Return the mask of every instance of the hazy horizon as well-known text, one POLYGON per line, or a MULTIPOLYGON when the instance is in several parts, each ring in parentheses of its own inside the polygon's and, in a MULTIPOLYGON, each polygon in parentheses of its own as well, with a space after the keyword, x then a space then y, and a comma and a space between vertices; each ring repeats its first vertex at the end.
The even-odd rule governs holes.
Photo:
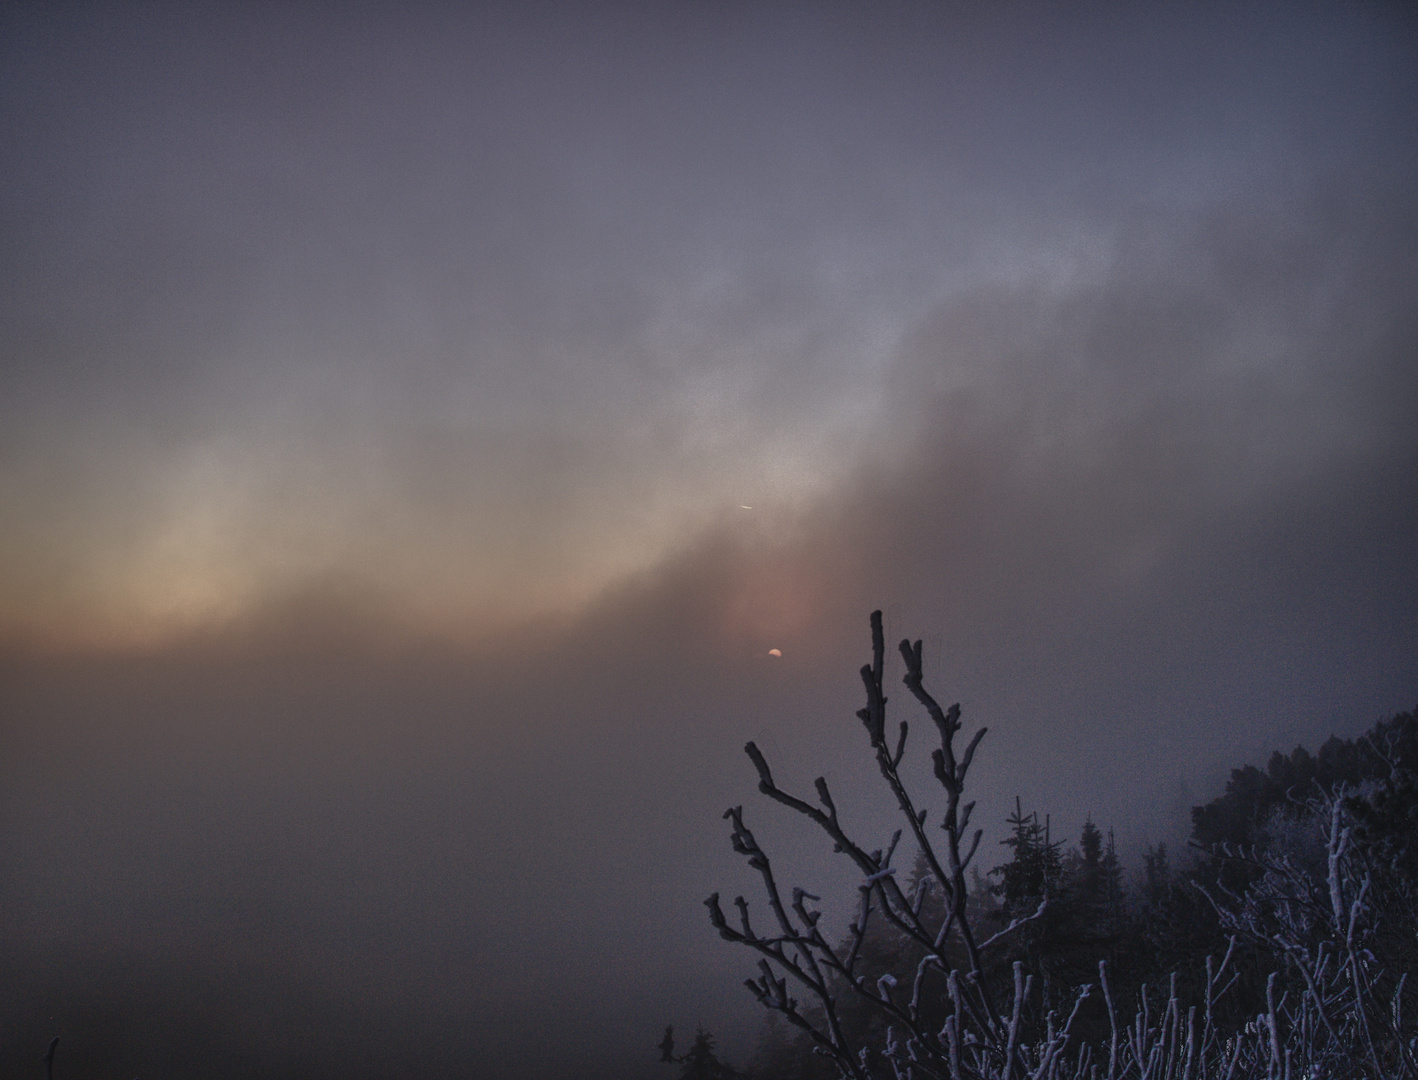
POLYGON ((740 984, 753 965, 712 932, 702 898, 753 889, 719 815, 735 804, 804 884, 852 888, 821 845, 759 796, 742 744, 754 738, 795 788, 825 773, 865 834, 889 827, 857 719, 869 611, 884 609, 890 640, 921 637, 936 692, 989 730, 975 771, 988 870, 1016 795, 1075 839, 1085 817, 1114 830, 1130 863, 1145 842, 1185 840, 1188 808, 1219 795, 1229 769, 1335 734, 1348 738, 1418 701, 1418 39, 1401 5, 770 6, 353 6, 11 5, 0 18, 0 950, 0 998, 17 1027, 112 1047, 114 1070, 144 1059, 144 1076, 288 1074, 665 1077, 653 1050, 665 1025, 711 1027, 740 1061, 762 1013, 740 984))

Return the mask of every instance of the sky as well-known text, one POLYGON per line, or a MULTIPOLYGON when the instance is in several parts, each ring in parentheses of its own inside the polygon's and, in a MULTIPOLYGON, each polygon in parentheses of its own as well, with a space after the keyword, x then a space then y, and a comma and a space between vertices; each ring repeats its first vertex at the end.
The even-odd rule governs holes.
MULTIPOLYGON (((825 774, 864 839, 894 828, 857 719, 871 610, 884 609, 889 637, 924 640, 928 682, 989 732, 974 769, 987 870, 1016 795, 1071 837, 1091 815, 1133 860, 1144 843, 1185 841, 1188 807, 1220 794, 1229 768, 1357 733, 1418 701, 1418 27, 1402 4, 371 4, 10 4, 0 16, 0 910, 5 1062, 37 1061, 50 1035, 92 1076, 664 1077, 654 1049, 665 1024, 710 1026, 741 1063, 760 1017, 741 983, 755 968, 708 927, 704 896, 754 892, 720 815, 736 804, 793 881, 849 897, 851 870, 760 795, 742 743, 756 739, 789 787, 825 774)), ((919 789, 929 791, 927 746, 913 744, 919 789)))

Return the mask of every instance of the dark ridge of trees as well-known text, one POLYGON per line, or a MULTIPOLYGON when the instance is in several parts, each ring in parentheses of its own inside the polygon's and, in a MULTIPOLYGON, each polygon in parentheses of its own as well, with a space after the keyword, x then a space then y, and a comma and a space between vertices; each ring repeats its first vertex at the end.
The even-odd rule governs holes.
MULTIPOLYGON (((1418 766, 1418 720, 1413 712, 1403 712, 1377 723, 1371 730, 1351 741, 1331 736, 1314 755, 1299 745, 1288 755, 1274 750, 1264 771, 1251 764, 1233 770, 1223 795, 1192 809, 1192 841, 1207 851, 1219 844, 1245 845, 1266 844, 1276 811, 1292 812, 1310 798, 1332 793, 1342 787, 1357 791, 1410 782, 1418 766)), ((1396 827, 1405 819, 1416 825, 1418 820, 1404 817, 1413 810, 1396 789, 1381 798, 1387 810, 1375 806, 1367 819, 1377 829, 1396 827)))
POLYGON ((1303 748, 1273 754, 1264 772, 1250 765, 1235 769, 1223 795, 1193 810, 1193 843, 1182 853, 1148 845, 1132 880, 1126 880, 1110 831, 1086 819, 1074 845, 1056 836, 1049 816, 1017 805, 1007 820, 1006 859, 985 874, 973 863, 980 835, 969 836, 964 781, 982 729, 962 754, 954 744, 960 708, 942 709, 920 683, 920 643, 902 642, 908 688, 934 722, 942 741, 932 756, 947 799, 937 846, 896 771, 907 745, 908 725, 887 736, 880 620, 873 616, 874 662, 861 670, 868 703, 859 713, 878 764, 917 846, 907 875, 894 862, 903 831, 873 850, 844 833, 825 780, 816 781, 817 804, 777 788, 766 759, 749 743, 762 794, 811 820, 863 872, 860 906, 844 940, 827 939, 809 893, 775 880, 770 855, 759 848, 739 807, 730 808, 734 846, 763 877, 769 908, 753 916, 743 896, 733 925, 711 896, 710 919, 724 938, 758 952, 760 977, 747 984, 772 1017, 746 1074, 758 1080, 1041 1077, 1176 1077, 1385 1076, 1418 1078, 1418 989, 1402 979, 1418 967, 1418 732, 1414 712, 1399 713, 1354 740, 1329 739, 1314 756, 1303 748))

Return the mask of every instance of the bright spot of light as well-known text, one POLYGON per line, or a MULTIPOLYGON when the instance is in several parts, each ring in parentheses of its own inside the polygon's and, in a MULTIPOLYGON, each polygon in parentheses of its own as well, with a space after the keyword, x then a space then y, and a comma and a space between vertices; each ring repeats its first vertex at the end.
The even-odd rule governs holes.
POLYGON ((777 658, 781 658, 782 654, 781 650, 777 648, 773 648, 768 651, 768 656, 777 658))

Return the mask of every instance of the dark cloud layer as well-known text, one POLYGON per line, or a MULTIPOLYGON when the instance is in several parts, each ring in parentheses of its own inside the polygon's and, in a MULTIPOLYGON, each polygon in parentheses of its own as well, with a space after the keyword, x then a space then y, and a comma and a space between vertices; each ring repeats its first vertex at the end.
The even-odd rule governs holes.
POLYGON ((917 9, 454 14, 21 7, 4 17, 0 421, 0 948, 0 1069, 23 1076, 57 1030, 69 1075, 652 1077, 661 1026, 709 1024, 741 1052, 757 1018, 739 984, 750 966, 711 933, 700 900, 754 887, 729 850, 720 813, 740 802, 791 878, 846 896, 853 884, 824 849, 756 797, 742 743, 755 738, 790 785, 824 774, 864 834, 888 834, 855 712, 870 609, 884 607, 891 637, 921 636, 938 690, 991 730, 977 767, 981 820, 996 823, 1017 795, 1072 833, 1086 816, 1115 827, 1124 849, 1184 835, 1186 806, 1216 793, 1228 767, 1334 733, 1349 736, 1418 699, 1418 169, 1411 17, 1390 7, 1063 12, 1026 5, 986 16, 917 9))

